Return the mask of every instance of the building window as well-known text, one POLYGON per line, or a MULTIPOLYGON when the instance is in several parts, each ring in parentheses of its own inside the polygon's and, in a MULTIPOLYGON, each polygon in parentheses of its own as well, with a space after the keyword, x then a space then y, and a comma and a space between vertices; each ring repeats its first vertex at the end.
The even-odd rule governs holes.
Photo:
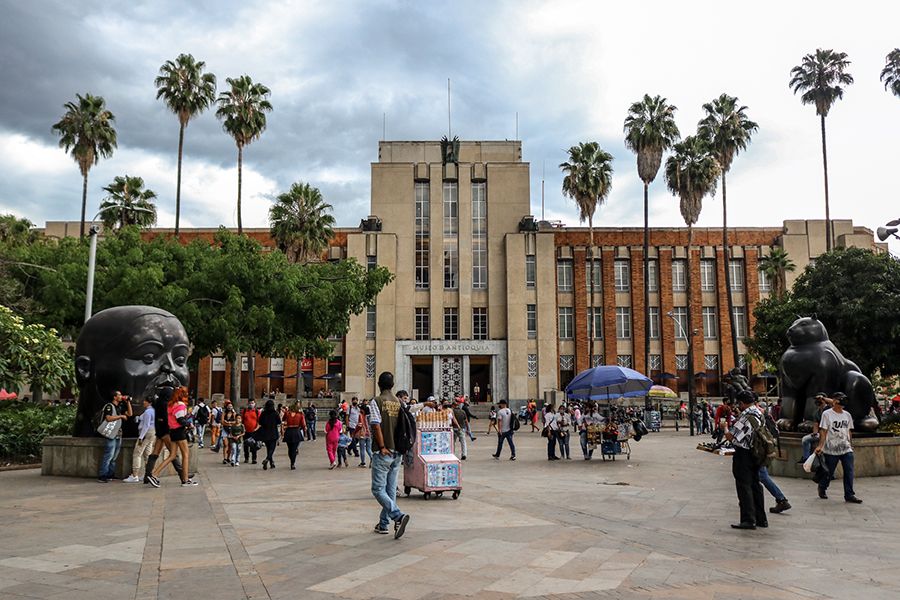
POLYGON ((627 292, 630 288, 630 264, 628 260, 620 259, 614 260, 614 286, 616 292, 627 292))
POLYGON ((537 378, 537 354, 527 354, 527 373, 529 378, 537 378))
POLYGON ((592 355, 591 358, 591 367, 595 367, 602 366, 603 364, 603 356, 601 355, 592 355))
POLYGON ((602 308, 598 307, 593 307, 588 309, 588 313, 591 317, 589 323, 591 330, 588 334, 592 335, 592 339, 602 339, 603 335, 602 336, 603 329, 602 308))
POLYGON ((557 260, 557 283, 559 292, 572 292, 573 286, 573 264, 571 260, 557 260))
POLYGON ((487 308, 480 307, 482 308, 473 308, 473 317, 472 321, 473 331, 473 340, 484 340, 488 339, 488 321, 487 308))
POLYGON ((526 289, 536 289, 536 257, 533 255, 527 255, 525 258, 525 273, 526 289))
POLYGON ((559 339, 573 339, 574 330, 573 307, 559 307, 559 339))
POLYGON ((736 337, 739 339, 745 339, 747 332, 747 327, 745 311, 744 307, 740 306, 735 306, 733 309, 733 318, 735 326, 736 337))
POLYGON ((444 237, 443 246, 444 289, 458 289, 459 247, 458 230, 459 226, 458 187, 457 182, 443 182, 443 233, 444 237))
POLYGON ((674 331, 676 339, 686 339, 687 337, 688 324, 687 311, 687 307, 675 307, 672 312, 674 323, 674 331))
POLYGON ((415 308, 415 330, 416 340, 426 340, 430 339, 430 329, 429 308, 415 308))
POLYGON ((759 291, 763 293, 772 292, 772 281, 769 273, 764 270, 759 270, 759 291))
POLYGON ((743 291, 744 285, 744 274, 743 261, 740 259, 733 259, 729 261, 730 277, 730 289, 734 292, 738 292, 743 291))
POLYGON ((371 271, 375 269, 377 266, 377 258, 374 256, 367 256, 367 271, 371 271))
POLYGON ((716 265, 714 260, 705 259, 701 260, 700 267, 701 291, 708 292, 715 291, 715 277, 716 265))
POLYGON ((658 291, 659 280, 658 273, 658 261, 654 259, 648 260, 648 279, 647 284, 649 293, 658 291))
POLYGON ((704 338, 709 339, 715 339, 718 337, 717 324, 717 312, 715 307, 702 307, 702 318, 703 322, 704 338))
POLYGON ((455 340, 459 339, 458 318, 458 308, 444 308, 444 339, 449 340, 455 340))
POLYGON ((569 371, 574 369, 574 355, 560 355, 560 369, 569 371))
POLYGON ((630 307, 616 307, 616 333, 618 339, 631 339, 631 311, 630 307))
POLYGON ((650 339, 660 339, 659 307, 649 307, 649 335, 650 339))
POLYGON ((672 263, 672 287, 674 292, 686 292, 686 260, 674 260, 672 263))
POLYGON ((374 379, 375 375, 375 354, 366 354, 365 357, 365 372, 366 378, 370 379, 374 379))
POLYGON ((617 365, 621 367, 632 368, 633 364, 631 355, 617 355, 617 365))
POLYGON ((662 371, 662 362, 661 355, 655 354, 649 355, 649 366, 651 371, 655 370, 656 371, 662 371))
POLYGON ((430 194, 428 182, 415 182, 415 271, 416 289, 428 289, 430 273, 429 267, 430 227, 430 194))
POLYGON ((376 336, 376 309, 375 305, 369 305, 366 309, 366 339, 374 339, 376 336))
POLYGON ((486 289, 488 272, 487 249, 487 218, 486 195, 486 182, 472 182, 472 262, 473 266, 472 283, 473 289, 486 289))
POLYGON ((527 304, 526 309, 527 335, 530 340, 536 338, 537 328, 537 313, 535 304, 527 304))
POLYGON ((585 270, 586 284, 588 293, 591 293, 591 264, 593 261, 593 293, 600 293, 602 290, 602 267, 601 260, 596 258, 592 260, 594 261, 586 260, 585 270))
POLYGON ((688 366, 688 359, 687 355, 679 355, 681 354, 675 356, 676 370, 687 370, 688 366))
POLYGON ((704 355, 704 365, 706 370, 718 370, 719 364, 719 359, 718 355, 712 354, 714 355, 704 355))
POLYGON ((746 355, 742 354, 738 354, 738 368, 742 370, 746 370, 747 366, 747 359, 746 355))

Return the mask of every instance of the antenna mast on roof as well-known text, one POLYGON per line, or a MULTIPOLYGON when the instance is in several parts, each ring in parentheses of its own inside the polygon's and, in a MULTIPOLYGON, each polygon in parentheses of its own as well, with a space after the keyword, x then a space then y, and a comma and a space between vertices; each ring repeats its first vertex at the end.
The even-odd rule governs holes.
POLYGON ((515 140, 519 141, 518 124, 518 113, 516 110, 515 117, 515 140))
POLYGON ((448 78, 448 83, 447 87, 448 95, 448 140, 452 139, 451 114, 451 95, 450 82, 450 78, 448 78))
POLYGON ((541 193, 541 221, 545 220, 544 208, 545 204, 544 202, 545 172, 545 160, 542 160, 542 170, 541 193))
POLYGON ((383 130, 382 141, 386 141, 386 113, 383 113, 383 130))

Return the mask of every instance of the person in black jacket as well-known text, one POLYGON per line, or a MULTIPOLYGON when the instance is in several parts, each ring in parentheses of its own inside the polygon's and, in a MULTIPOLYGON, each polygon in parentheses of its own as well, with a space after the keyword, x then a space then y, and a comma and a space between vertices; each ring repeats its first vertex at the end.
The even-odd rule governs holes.
POLYGON ((281 419, 275 407, 274 401, 270 399, 266 401, 265 406, 259 418, 259 427, 254 436, 256 440, 260 441, 265 443, 267 454, 261 466, 265 471, 268 467, 275 468, 273 457, 280 434, 281 419))

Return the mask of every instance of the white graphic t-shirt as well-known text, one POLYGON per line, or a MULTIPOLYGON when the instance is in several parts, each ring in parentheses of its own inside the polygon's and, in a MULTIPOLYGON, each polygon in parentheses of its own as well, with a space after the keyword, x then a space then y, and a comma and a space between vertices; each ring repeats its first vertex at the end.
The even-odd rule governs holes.
POLYGON ((852 416, 845 410, 840 413, 835 412, 832 408, 823 412, 820 423, 820 430, 827 431, 827 435, 823 451, 825 454, 834 455, 840 455, 852 452, 849 432, 854 428, 852 416))

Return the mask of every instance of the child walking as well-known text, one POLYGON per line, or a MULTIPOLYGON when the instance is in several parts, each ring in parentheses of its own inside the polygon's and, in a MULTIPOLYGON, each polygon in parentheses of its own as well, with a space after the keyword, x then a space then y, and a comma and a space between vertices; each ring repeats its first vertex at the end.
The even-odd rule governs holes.
POLYGON ((231 451, 230 464, 233 467, 239 466, 240 451, 245 431, 245 429, 242 423, 242 418, 239 414, 235 416, 235 424, 229 428, 229 446, 231 451))
MULTIPOLYGON (((334 469, 336 465, 337 453, 339 442, 343 428, 342 424, 338 418, 337 410, 329 410, 329 418, 325 425, 326 439, 326 450, 330 464, 330 469, 334 469)), ((346 454, 346 445, 343 452, 346 454)))
POLYGON ((337 450, 338 454, 338 465, 340 467, 342 463, 345 468, 348 467, 348 462, 347 458, 349 446, 351 445, 352 441, 351 437, 345 433, 341 433, 338 440, 338 446, 337 450))

